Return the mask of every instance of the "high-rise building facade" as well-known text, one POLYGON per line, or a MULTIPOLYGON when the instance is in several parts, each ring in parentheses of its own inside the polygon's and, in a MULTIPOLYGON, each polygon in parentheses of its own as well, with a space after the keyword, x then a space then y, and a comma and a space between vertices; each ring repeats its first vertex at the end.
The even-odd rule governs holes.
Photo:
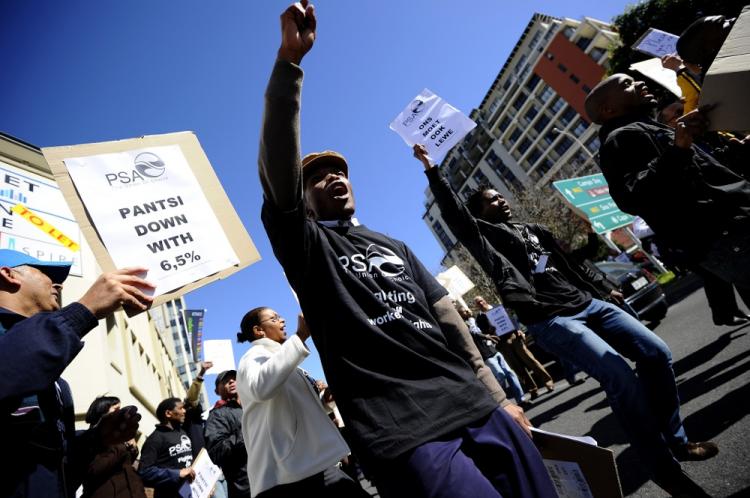
MULTIPOLYGON (((488 184, 507 197, 512 198, 514 190, 546 186, 553 180, 599 171, 595 159, 599 146, 596 127, 589 122, 584 111, 584 99, 590 89, 600 81, 606 72, 609 46, 619 39, 608 23, 585 17, 581 20, 557 18, 535 13, 479 106, 469 115, 478 125, 462 142, 451 150, 440 166, 456 192, 465 200, 479 185, 488 184)), ((443 220, 428 187, 426 194, 426 212, 423 218, 448 255, 457 241, 443 220)))

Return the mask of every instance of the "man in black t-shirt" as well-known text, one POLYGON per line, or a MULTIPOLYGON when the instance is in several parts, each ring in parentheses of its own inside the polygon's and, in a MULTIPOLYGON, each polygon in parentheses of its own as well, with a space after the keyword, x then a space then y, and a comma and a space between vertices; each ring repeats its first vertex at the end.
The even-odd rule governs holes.
MULTIPOLYGON (((657 484, 672 493, 688 496, 707 496, 683 471, 675 457, 685 460, 704 460, 718 454, 718 447, 712 442, 689 443, 679 412, 680 403, 673 371, 671 351, 663 341, 636 319, 614 305, 591 296, 604 294, 602 276, 593 274, 585 267, 570 260, 546 228, 535 224, 511 222, 511 208, 505 198, 492 188, 475 191, 464 206, 421 145, 415 145, 414 153, 424 166, 431 190, 446 222, 451 230, 493 280, 504 302, 514 309, 538 344, 544 349, 573 364, 600 382, 614 413, 657 484), (635 373, 625 358, 636 362, 635 373)), ((610 297, 621 301, 622 295, 613 289, 610 297)))
POLYGON ((178 398, 167 398, 158 405, 156 415, 160 423, 144 443, 141 454, 139 473, 146 487, 154 487, 154 498, 176 498, 180 497, 179 489, 195 478, 195 473, 191 466, 193 462, 192 444, 188 434, 180 427, 185 419, 185 409, 183 401, 178 398))
POLYGON ((266 93, 266 104, 259 157, 259 169, 265 196, 262 217, 275 254, 299 299, 329 383, 335 394, 345 424, 351 431, 352 449, 372 473, 381 496, 448 497, 500 496, 556 497, 540 456, 521 426, 529 430, 522 410, 508 400, 479 355, 464 324, 444 290, 403 243, 360 225, 354 217, 354 199, 348 177, 348 164, 342 155, 332 151, 310 154, 300 161, 298 129, 302 72, 299 64, 316 39, 316 22, 313 7, 304 2, 290 6, 282 16, 282 43, 266 93))

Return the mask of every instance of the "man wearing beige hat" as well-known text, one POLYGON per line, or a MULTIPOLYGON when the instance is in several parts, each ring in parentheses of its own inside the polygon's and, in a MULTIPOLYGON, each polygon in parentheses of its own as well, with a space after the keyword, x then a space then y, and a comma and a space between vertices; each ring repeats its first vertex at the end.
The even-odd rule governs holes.
POLYGON ((438 497, 557 497, 537 450, 526 433, 529 423, 518 406, 511 404, 478 353, 466 327, 445 291, 405 244, 360 225, 354 216, 355 206, 347 161, 342 155, 331 150, 300 157, 298 130, 302 73, 299 64, 317 37, 314 8, 305 1, 290 6, 281 16, 282 42, 266 93, 266 104, 259 155, 259 169, 265 197, 262 218, 275 254, 298 298, 345 423, 351 430, 351 446, 373 478, 381 496, 438 497))

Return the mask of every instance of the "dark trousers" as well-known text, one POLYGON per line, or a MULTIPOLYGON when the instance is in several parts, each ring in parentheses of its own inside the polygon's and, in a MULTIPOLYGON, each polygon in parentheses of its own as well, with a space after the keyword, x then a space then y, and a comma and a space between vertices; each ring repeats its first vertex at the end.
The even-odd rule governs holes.
POLYGON ((257 498, 291 498, 308 497, 345 498, 370 498, 358 483, 354 481, 338 467, 332 467, 324 471, 296 482, 276 486, 257 495, 257 498))
POLYGON ((423 444, 391 461, 378 463, 373 470, 378 493, 385 498, 543 498, 556 498, 557 495, 538 451, 530 439, 506 413, 503 409, 498 408, 489 415, 463 428, 423 444))

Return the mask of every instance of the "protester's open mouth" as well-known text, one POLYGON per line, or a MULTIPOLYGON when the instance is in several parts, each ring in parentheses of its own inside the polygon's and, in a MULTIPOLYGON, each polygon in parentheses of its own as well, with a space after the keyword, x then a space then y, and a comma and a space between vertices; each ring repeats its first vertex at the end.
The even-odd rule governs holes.
POLYGON ((344 197, 348 194, 348 190, 345 183, 341 181, 335 181, 328 186, 327 191, 335 198, 339 198, 344 197))

